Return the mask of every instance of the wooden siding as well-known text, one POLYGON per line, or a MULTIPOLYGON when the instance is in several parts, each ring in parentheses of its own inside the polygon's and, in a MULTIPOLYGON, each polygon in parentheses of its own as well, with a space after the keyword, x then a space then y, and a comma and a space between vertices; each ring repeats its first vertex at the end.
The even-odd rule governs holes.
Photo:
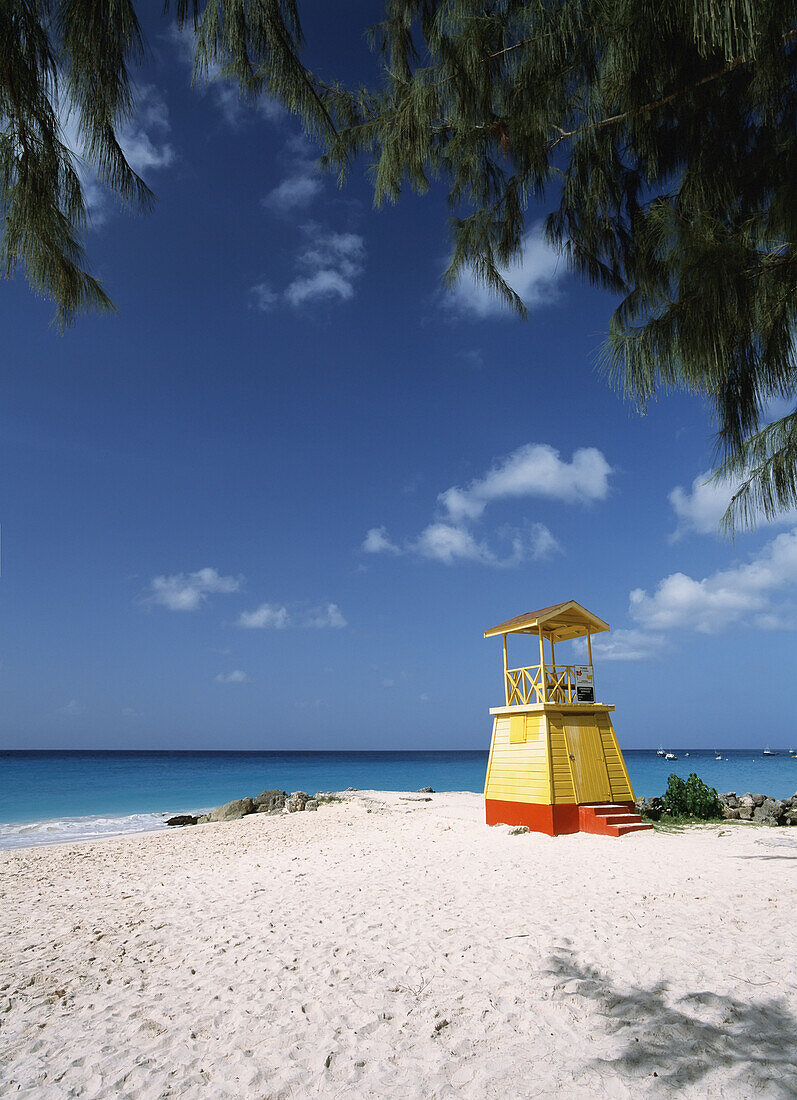
POLYGON ((506 718, 497 717, 495 721, 485 787, 485 798, 498 800, 549 804, 551 800, 544 715, 514 715, 506 718), (521 723, 513 729, 512 723, 521 723), (522 740, 513 740, 522 736, 522 740))
POLYGON ((562 716, 558 714, 548 715, 551 756, 552 786, 552 803, 573 803, 577 801, 574 786, 571 762, 569 757, 562 716))
POLYGON ((566 739, 569 753, 574 759, 572 763, 574 781, 576 792, 576 800, 580 803, 607 801, 611 800, 611 789, 603 751, 602 739, 593 714, 565 714, 564 721, 566 739))
POLYGON ((608 715, 597 715, 596 720, 601 737, 604 757, 611 787, 611 797, 613 801, 633 801, 635 796, 630 781, 622 754, 619 747, 614 729, 608 715))

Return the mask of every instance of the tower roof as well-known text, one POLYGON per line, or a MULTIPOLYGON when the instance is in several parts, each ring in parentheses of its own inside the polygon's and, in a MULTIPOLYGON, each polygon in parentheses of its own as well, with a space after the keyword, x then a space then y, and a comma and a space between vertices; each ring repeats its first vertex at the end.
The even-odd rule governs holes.
POLYGON ((511 633, 536 633, 541 631, 544 636, 558 642, 610 630, 609 625, 576 602, 571 600, 519 615, 484 632, 484 638, 511 633))

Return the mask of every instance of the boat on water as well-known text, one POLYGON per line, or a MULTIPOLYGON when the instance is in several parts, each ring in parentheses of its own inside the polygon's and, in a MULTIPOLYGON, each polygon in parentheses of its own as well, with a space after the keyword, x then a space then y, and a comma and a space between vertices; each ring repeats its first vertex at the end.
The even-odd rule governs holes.
POLYGON ((768 756, 777 756, 781 754, 776 751, 772 751, 768 747, 763 750, 763 755, 768 756))
POLYGON ((723 758, 721 753, 715 753, 715 760, 718 761, 722 760, 723 758))
POLYGON ((670 760, 677 760, 678 758, 675 754, 671 752, 667 752, 665 755, 665 759, 670 760))
POLYGON ((665 751, 663 748, 659 748, 657 751, 656 755, 660 757, 664 757, 665 755, 665 751))

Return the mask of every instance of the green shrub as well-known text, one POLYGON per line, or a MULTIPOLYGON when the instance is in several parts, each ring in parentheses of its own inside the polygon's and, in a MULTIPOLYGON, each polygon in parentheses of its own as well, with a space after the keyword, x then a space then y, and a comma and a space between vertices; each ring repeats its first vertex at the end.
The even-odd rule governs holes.
POLYGON ((722 806, 716 789, 708 786, 695 773, 691 773, 686 781, 674 774, 669 775, 667 789, 662 799, 662 809, 665 814, 675 817, 689 817, 706 820, 716 819, 722 817, 722 806))

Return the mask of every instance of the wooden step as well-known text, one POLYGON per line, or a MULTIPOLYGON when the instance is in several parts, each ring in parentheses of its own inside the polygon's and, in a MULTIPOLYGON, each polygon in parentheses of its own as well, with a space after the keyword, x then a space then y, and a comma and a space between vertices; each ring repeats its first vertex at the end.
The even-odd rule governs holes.
POLYGON ((596 804, 582 804, 579 808, 579 823, 581 831, 601 835, 621 836, 631 832, 647 831, 652 829, 652 825, 643 822, 640 816, 631 809, 629 804, 596 803, 596 804))
POLYGON ((653 829, 653 825, 649 823, 644 822, 640 820, 637 822, 609 826, 610 835, 622 836, 631 833, 645 831, 649 831, 653 829))

